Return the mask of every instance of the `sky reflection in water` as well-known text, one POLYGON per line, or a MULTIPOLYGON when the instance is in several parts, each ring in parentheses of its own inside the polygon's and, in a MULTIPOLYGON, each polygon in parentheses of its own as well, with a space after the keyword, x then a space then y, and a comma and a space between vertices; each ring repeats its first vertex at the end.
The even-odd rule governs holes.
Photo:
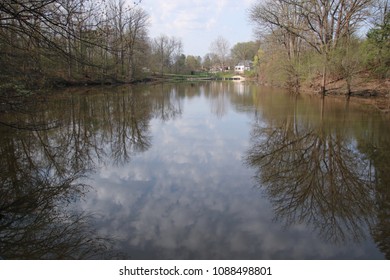
MULTIPOLYGON (((276 130, 279 120, 295 119, 295 125, 315 127, 320 118, 321 100, 291 100, 282 93, 242 84, 213 84, 206 85, 171 86, 167 85, 154 87, 150 91, 151 98, 158 92, 164 92, 165 105, 157 106, 148 130, 151 137, 150 147, 142 153, 135 153, 128 162, 118 165, 102 164, 89 183, 96 190, 88 194, 83 209, 102 215, 97 224, 100 233, 115 237, 117 248, 125 253, 128 258, 139 259, 352 259, 360 258, 367 259, 383 258, 369 232, 371 217, 345 232, 341 229, 344 236, 340 238, 322 234, 329 227, 326 214, 313 224, 311 219, 286 217, 287 221, 278 215, 272 199, 256 177, 259 168, 250 165, 246 157, 256 146, 253 142, 262 138, 253 134, 258 127, 276 130), (356 229, 366 237, 355 241, 353 233, 356 229), (311 110, 301 109, 311 105, 311 110)), ((333 118, 346 117, 348 125, 359 121, 359 113, 349 108, 347 114, 343 104, 329 103, 326 124, 332 123, 329 134, 335 129, 341 131, 351 145, 356 146, 351 129, 338 129, 333 118)), ((356 217, 343 217, 335 223, 346 223, 356 217)), ((351 215, 335 211, 335 215, 351 215)))
POLYGON ((295 97, 278 90, 259 87, 253 84, 212 82, 208 83, 161 85, 88 89, 68 89, 36 107, 27 108, 30 113, 2 113, 0 131, 0 257, 6 259, 289 259, 377 259, 390 258, 390 168, 390 137, 387 117, 343 101, 305 96, 295 97))

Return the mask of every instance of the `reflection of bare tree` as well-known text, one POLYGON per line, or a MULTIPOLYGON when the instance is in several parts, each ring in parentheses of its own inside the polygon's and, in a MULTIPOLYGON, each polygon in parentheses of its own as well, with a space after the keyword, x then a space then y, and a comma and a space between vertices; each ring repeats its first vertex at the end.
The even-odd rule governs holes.
POLYGON ((230 101, 229 103, 230 97, 229 90, 232 85, 229 83, 212 83, 207 93, 210 100, 211 112, 217 116, 218 118, 222 118, 223 116, 227 114, 229 106, 230 101))
POLYGON ((256 87, 249 83, 223 82, 225 83, 217 82, 212 82, 207 85, 205 93, 209 100, 211 109, 211 112, 219 118, 223 117, 228 113, 229 109, 235 110, 233 111, 250 113, 253 107, 254 103, 253 97, 254 97, 256 91, 256 87))
MULTIPOLYGON (((387 259, 390 259, 390 179, 390 167, 389 163, 390 159, 390 140, 386 134, 375 135, 375 136, 364 131, 360 137, 359 145, 359 149, 369 157, 375 167, 375 190, 377 221, 376 225, 372 228, 372 235, 379 249, 383 252, 387 259)), ((375 131, 387 131, 387 122, 383 122, 382 127, 377 127, 375 131)))
POLYGON ((273 123, 268 126, 255 123, 252 133, 252 146, 247 154, 246 163, 250 166, 257 168, 257 178, 260 186, 264 187, 274 207, 277 219, 284 219, 287 224, 300 223, 304 222, 311 225, 326 239, 336 242, 351 238, 355 240, 364 237, 364 233, 372 223, 375 203, 373 194, 372 179, 372 169, 369 162, 357 150, 353 141, 343 135, 344 127, 341 125, 337 127, 327 126, 324 120, 315 125, 298 120, 295 111, 287 113, 278 123, 273 123))
POLYGON ((222 91, 218 91, 220 92, 214 92, 211 94, 211 98, 210 103, 212 113, 213 113, 219 118, 221 118, 226 115, 228 111, 229 101, 227 93, 222 91))
POLYGON ((53 116, 61 119, 63 125, 52 134, 50 136, 51 141, 61 143, 64 149, 68 149, 68 154, 75 158, 74 164, 84 164, 95 165, 97 160, 104 161, 109 159, 118 164, 123 164, 130 161, 132 155, 138 152, 143 152, 150 148, 151 143, 151 139, 149 131, 149 122, 153 115, 151 105, 151 101, 145 92, 134 91, 130 88, 123 88, 111 89, 111 92, 88 92, 85 94, 69 94, 62 96, 63 100, 59 105, 54 104, 54 106, 48 109, 53 116), (65 105, 68 109, 64 112, 62 108, 65 105), (55 115, 59 112, 63 113, 60 117, 55 115))
POLYGON ((0 148, 0 240, 0 257, 7 259, 70 259, 103 258, 107 252, 109 244, 108 239, 97 236, 89 223, 90 219, 87 215, 73 211, 68 207, 72 201, 76 200, 87 191, 86 186, 79 181, 88 171, 81 166, 75 170, 72 165, 62 166, 63 162, 56 161, 59 150, 51 147, 46 143, 42 143, 40 138, 33 133, 18 133, 19 136, 2 138, 0 148), (32 145, 37 150, 32 153, 27 146, 32 145))
POLYGON ((47 130, 58 126, 58 120, 51 120, 51 122, 47 122, 46 120, 41 120, 42 112, 46 103, 44 96, 37 94, 33 94, 30 92, 19 88, 10 84, 0 86, 0 126, 4 126, 22 130, 47 130))
MULTIPOLYGON (((373 237, 379 249, 383 252, 387 259, 390 259, 390 198, 389 181, 388 184, 379 184, 377 188, 377 205, 376 203, 377 209, 377 223, 373 229, 372 232, 373 237)), ((389 177, 388 173, 383 176, 389 177)), ((390 172, 390 170, 387 171, 390 172)))
POLYGON ((149 149, 151 145, 151 138, 148 132, 149 130, 149 123, 151 116, 149 100, 140 94, 130 90, 127 92, 121 92, 120 94, 116 95, 113 104, 115 113, 113 115, 114 123, 113 127, 115 132, 112 135, 112 156, 118 164, 128 162, 132 154, 139 152, 143 152, 149 149))
POLYGON ((182 115, 182 107, 180 95, 180 86, 160 84, 162 85, 158 85, 162 89, 153 93, 154 96, 151 98, 153 101, 152 109, 155 117, 164 121, 168 121, 176 118, 182 115))
MULTIPOLYGON (((48 103, 46 108, 32 118, 31 115, 25 115, 23 122, 33 125, 37 115, 40 122, 45 123, 60 119, 62 125, 54 129, 42 130, 38 129, 24 130, 15 129, 0 125, 0 257, 8 259, 37 259, 110 258, 115 257, 110 250, 110 240, 100 237, 93 231, 93 217, 74 208, 73 202, 79 200, 89 189, 82 182, 96 167, 97 162, 112 159, 117 163, 126 163, 134 153, 147 150, 150 146, 149 123, 152 116, 151 101, 141 92, 134 92, 128 89, 114 93, 95 95, 91 93, 83 94, 67 94, 56 98, 54 103, 48 103)), ((7 116, 12 120, 14 115, 7 116)))

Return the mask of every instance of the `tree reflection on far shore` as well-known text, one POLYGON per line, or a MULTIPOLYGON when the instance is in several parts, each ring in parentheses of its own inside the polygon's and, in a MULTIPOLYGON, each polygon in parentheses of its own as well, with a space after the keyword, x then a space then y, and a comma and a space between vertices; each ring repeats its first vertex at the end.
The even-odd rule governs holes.
POLYGON ((0 149, 1 158, 0 177, 0 257, 6 259, 83 259, 104 258, 110 254, 110 240, 95 233, 91 224, 93 217, 88 214, 68 208, 72 203, 78 200, 88 191, 88 187, 80 181, 88 171, 84 166, 79 165, 76 169, 71 165, 64 165, 56 158, 60 156, 57 149, 50 147, 46 143, 40 142, 40 132, 23 132, 29 134, 30 138, 2 138, 0 149), (33 149, 28 148, 27 145, 33 145, 33 149))
MULTIPOLYGON (((135 153, 146 151, 150 146, 149 123, 152 116, 150 100, 141 94, 136 94, 130 90, 123 90, 113 94, 104 94, 97 97, 91 93, 73 95, 71 92, 52 99, 47 107, 37 108, 33 114, 23 114, 21 122, 31 124, 28 129, 21 130, 10 126, 0 125, 0 257, 4 259, 102 259, 123 258, 123 253, 113 251, 113 241, 116 236, 100 236, 94 227, 96 216, 79 209, 77 202, 83 199, 84 195, 93 187, 84 184, 96 169, 98 164, 110 162, 117 164, 123 164, 131 160, 135 153), (41 129, 41 124, 55 122, 61 124, 52 129, 41 129), (38 119, 40 125, 33 126, 38 119)), ((4 116, 11 120, 15 115, 4 116)))
POLYGON ((336 125, 329 123, 324 116, 324 101, 322 101, 319 121, 301 120, 297 114, 297 106, 291 106, 291 111, 287 112, 280 117, 277 122, 257 122, 253 125, 251 137, 251 146, 246 155, 245 161, 247 165, 255 168, 257 182, 273 205, 276 219, 283 221, 287 225, 303 223, 308 225, 323 238, 332 242, 344 242, 348 240, 358 241, 366 237, 366 233, 375 223, 375 190, 374 186, 375 172, 371 160, 358 150, 354 139, 348 136, 346 132, 346 125, 342 120, 336 125))

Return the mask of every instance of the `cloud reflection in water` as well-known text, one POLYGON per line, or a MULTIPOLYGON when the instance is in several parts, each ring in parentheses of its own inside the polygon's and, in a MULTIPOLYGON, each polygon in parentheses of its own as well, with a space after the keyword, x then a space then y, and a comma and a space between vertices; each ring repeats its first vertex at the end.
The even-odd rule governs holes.
POLYGON ((104 166, 93 182, 96 192, 87 200, 86 209, 104 213, 104 217, 99 223, 102 232, 118 237, 122 241, 116 245, 128 253, 130 258, 139 259, 319 259, 360 258, 382 258, 370 240, 365 240, 358 246, 350 241, 341 246, 324 240, 305 223, 292 223, 286 228, 284 223, 276 222, 273 206, 263 194, 255 186, 253 169, 243 165, 243 156, 250 146, 249 138, 254 112, 252 87, 243 88, 239 93, 230 87, 229 95, 222 92, 205 88, 197 89, 202 93, 195 97, 184 93, 180 98, 180 115, 165 121, 155 117, 150 123, 150 131, 153 139, 150 149, 133 157, 130 162, 121 166, 104 166), (217 110, 207 108, 211 106, 226 106, 217 110), (215 112, 225 112, 222 116, 215 112))

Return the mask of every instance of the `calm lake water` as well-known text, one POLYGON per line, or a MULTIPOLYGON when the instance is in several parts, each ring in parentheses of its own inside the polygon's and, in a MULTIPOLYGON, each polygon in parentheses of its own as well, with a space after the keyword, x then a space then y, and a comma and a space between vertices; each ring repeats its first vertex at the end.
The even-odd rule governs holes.
POLYGON ((279 89, 264 88, 248 83, 211 82, 205 83, 86 89, 71 89, 25 106, 21 113, 1 114, 0 142, 0 257, 4 259, 74 258, 115 259, 390 259, 390 141, 389 118, 365 107, 330 98, 322 99, 312 96, 291 96, 279 89))

